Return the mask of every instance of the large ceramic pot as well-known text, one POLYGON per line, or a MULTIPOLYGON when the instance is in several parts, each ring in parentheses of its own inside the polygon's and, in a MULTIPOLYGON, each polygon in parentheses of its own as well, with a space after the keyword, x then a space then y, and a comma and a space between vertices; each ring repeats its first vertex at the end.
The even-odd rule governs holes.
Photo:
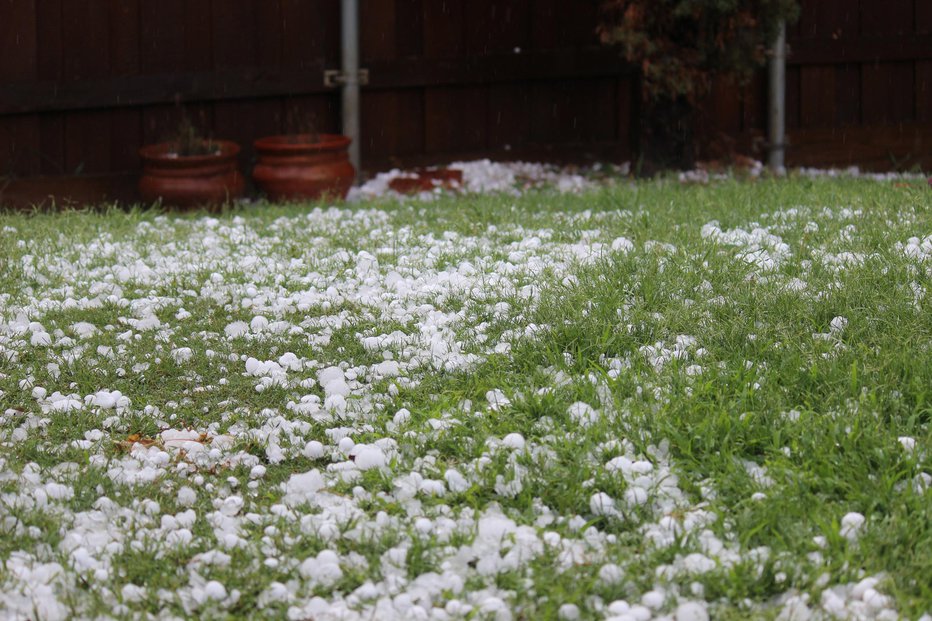
POLYGON ((271 200, 286 200, 317 199, 327 196, 334 198, 345 198, 354 180, 356 171, 350 162, 348 154, 349 138, 341 135, 323 134, 315 139, 308 135, 297 135, 268 136, 254 142, 258 160, 253 172, 255 182, 271 200))
POLYGON ((216 152, 211 154, 181 156, 174 152, 176 146, 170 142, 146 146, 139 150, 143 165, 143 172, 139 185, 140 194, 144 201, 153 202, 160 199, 165 205, 187 207, 222 204, 242 195, 245 187, 244 179, 238 169, 237 158, 240 148, 236 143, 219 140, 209 143, 216 148, 216 152))

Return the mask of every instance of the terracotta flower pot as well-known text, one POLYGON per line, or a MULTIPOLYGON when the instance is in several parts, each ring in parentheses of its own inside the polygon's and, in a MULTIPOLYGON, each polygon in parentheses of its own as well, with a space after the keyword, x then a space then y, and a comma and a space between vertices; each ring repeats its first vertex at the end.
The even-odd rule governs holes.
POLYGON ((139 184, 140 194, 144 201, 151 202, 160 199, 167 205, 182 207, 222 204, 242 195, 245 185, 244 179, 237 168, 237 156, 240 150, 238 145, 229 141, 211 141, 219 149, 216 154, 180 156, 173 152, 174 144, 169 142, 146 146, 139 151, 143 164, 143 172, 139 184))
POLYGON ((348 158, 349 137, 323 133, 317 142, 312 142, 310 135, 284 135, 261 138, 254 143, 258 160, 253 172, 253 177, 257 185, 273 200, 318 199, 326 195, 337 198, 345 198, 355 178, 355 170, 348 158))

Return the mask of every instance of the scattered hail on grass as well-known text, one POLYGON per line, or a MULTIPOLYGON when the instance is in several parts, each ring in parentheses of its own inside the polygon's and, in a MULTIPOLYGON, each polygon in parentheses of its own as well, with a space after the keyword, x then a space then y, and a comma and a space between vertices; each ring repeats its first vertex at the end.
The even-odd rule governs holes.
MULTIPOLYGON (((436 212, 408 206, 295 209, 279 217, 124 217, 109 231, 103 219, 88 228, 32 235, 30 220, 12 220, 2 233, 17 271, 0 295, 0 356, 3 360, 0 477, 0 607, 10 619, 234 617, 309 619, 509 619, 528 618, 698 621, 723 617, 895 619, 897 606, 884 574, 869 575, 856 564, 875 520, 841 492, 829 492, 793 466, 812 449, 798 429, 822 415, 834 424, 870 404, 795 403, 778 412, 766 409, 790 394, 783 355, 807 373, 855 354, 871 329, 856 288, 866 269, 894 270, 909 301, 897 320, 922 324, 932 263, 932 236, 913 228, 916 215, 903 210, 891 238, 870 232, 862 209, 792 206, 729 225, 710 218, 667 225, 666 233, 641 225, 652 214, 623 192, 535 213, 552 195, 542 194, 517 207, 501 202, 494 218, 473 204, 438 204, 436 212), (805 523, 781 499, 802 484, 827 503, 818 523, 805 523), (676 427, 673 421, 694 412, 727 428, 676 427), (807 328, 791 335, 779 310, 805 318, 807 328), (762 543, 756 523, 797 543, 762 543), (717 390, 735 383, 741 409, 717 390), (729 333, 721 324, 729 313, 741 319, 729 333), (719 444, 726 428, 735 444, 719 444), (742 306, 759 295, 760 309, 742 306)), ((899 469, 894 493, 929 503, 928 451, 917 423, 888 448, 899 469)))

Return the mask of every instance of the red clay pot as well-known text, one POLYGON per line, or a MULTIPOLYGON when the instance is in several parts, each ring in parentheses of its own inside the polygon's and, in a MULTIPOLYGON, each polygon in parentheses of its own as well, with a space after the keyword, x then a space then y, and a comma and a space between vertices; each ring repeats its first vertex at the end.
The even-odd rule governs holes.
POLYGON ((174 144, 169 142, 146 146, 139 151, 143 164, 143 173, 139 183, 140 194, 144 201, 151 202, 161 199, 165 205, 184 207, 221 204, 241 196, 245 187, 244 179, 237 168, 237 156, 240 150, 238 144, 228 141, 211 141, 218 149, 218 153, 206 155, 180 156, 174 153, 174 144))
POLYGON ((310 135, 282 135, 262 138, 254 142, 258 160, 253 172, 253 177, 257 185, 273 200, 317 199, 327 196, 341 199, 345 198, 355 178, 355 170, 348 158, 349 137, 323 133, 317 142, 312 142, 310 135))

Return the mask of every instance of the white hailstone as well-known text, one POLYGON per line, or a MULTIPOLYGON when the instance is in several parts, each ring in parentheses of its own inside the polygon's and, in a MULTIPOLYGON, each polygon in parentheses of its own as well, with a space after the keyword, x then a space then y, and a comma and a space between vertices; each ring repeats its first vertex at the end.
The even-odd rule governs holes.
POLYGON ((269 320, 265 317, 261 315, 257 315, 251 320, 250 324, 250 328, 254 333, 258 333, 263 331, 268 328, 269 324, 269 320))
POLYGON ((215 580, 211 580, 204 585, 204 595, 210 599, 218 601, 227 598, 227 590, 223 584, 215 580))
POLYGON ((411 412, 404 407, 396 412, 393 418, 393 421, 396 426, 401 426, 407 423, 411 418, 411 412))
POLYGON ((519 451, 524 449, 525 445, 525 438, 519 433, 510 433, 505 436, 502 441, 502 445, 508 448, 519 451))
POLYGON ((444 478, 450 490, 455 493, 463 492, 469 488, 469 483, 461 473, 455 469, 447 469, 444 475, 444 478))
POLYGON ((317 376, 318 381, 321 386, 326 386, 329 382, 337 380, 345 381, 345 375, 342 369, 335 366, 331 366, 318 371, 317 376))
POLYGON ((654 610, 659 609, 664 605, 665 597, 663 593, 655 589, 644 594, 641 599, 641 603, 646 607, 654 610))
MULTIPOLYGON (((607 563, 601 567, 598 574, 600 581, 606 585, 616 585, 621 583, 624 578, 624 572, 620 566, 612 563, 607 563)), ((628 610, 627 602, 624 602, 624 610, 620 610, 611 614, 620 614, 628 610)))
POLYGON ((401 371, 399 363, 394 360, 386 360, 372 366, 372 370, 377 376, 384 377, 394 377, 399 375, 401 371))
POLYGON ((226 326, 224 329, 226 336, 230 338, 236 338, 245 335, 249 330, 249 325, 242 321, 234 321, 226 326))
POLYGON ((384 468, 387 463, 386 456, 378 446, 365 445, 356 455, 354 460, 355 466, 361 470, 366 470, 380 468, 384 468))
POLYGON ((421 517, 416 520, 414 524, 415 530, 422 534, 429 534, 433 529, 433 524, 431 520, 425 517, 421 517))
POLYGON ((188 347, 183 347, 171 350, 171 356, 175 363, 180 365, 190 360, 193 356, 193 350, 188 347))
POLYGON ((862 600, 865 594, 868 589, 873 589, 878 585, 880 581, 877 577, 872 576, 863 579, 853 587, 850 594, 852 598, 862 600))
POLYGON ((36 386, 32 388, 31 394, 34 399, 39 400, 44 399, 47 395, 47 391, 44 387, 36 386))
POLYGON ((494 621, 511 621, 512 615, 509 607, 502 599, 493 596, 485 598, 479 606, 480 617, 485 618, 494 619, 494 621))
POLYGON ((221 514, 231 517, 237 515, 242 509, 244 505, 244 501, 242 497, 233 495, 222 500, 219 510, 221 514))
POLYGON ((588 427, 599 420, 599 412, 586 403, 582 402, 576 402, 569 406, 568 412, 570 417, 574 422, 582 427, 588 427))
POLYGON ((858 537, 859 533, 865 522, 865 518, 862 514, 855 512, 851 512, 842 517, 841 523, 840 534, 850 541, 855 541, 858 537))
POLYGON ((266 467, 260 464, 256 464, 250 471, 249 475, 251 479, 258 479, 264 477, 267 471, 266 467))
MULTIPOLYGON (((342 379, 337 379, 321 384, 328 399, 334 397, 342 397, 345 405, 345 397, 349 396, 351 389, 345 380, 341 378, 342 379)), ((331 408, 335 410, 340 408, 331 408)))
POLYGON ((127 584, 122 587, 121 592, 122 599, 125 601, 134 603, 143 601, 146 596, 146 588, 133 584, 127 584))
POLYGON ((338 444, 338 448, 341 452, 345 454, 349 454, 351 450, 355 447, 355 442, 349 437, 341 438, 338 444))
POLYGON ((195 490, 188 486, 182 486, 177 493, 177 502, 182 506, 190 507, 197 502, 197 494, 195 490))
POLYGON ((709 616, 704 605, 697 602, 683 602, 677 608, 674 617, 675 621, 709 621, 709 616))
POLYGON ((844 331, 848 324, 848 319, 842 316, 838 316, 833 318, 830 322, 829 326, 831 334, 839 334, 844 331))
POLYGON ((326 485, 323 477, 317 469, 315 469, 304 473, 292 474, 288 481, 284 485, 284 490, 287 496, 286 501, 291 504, 299 504, 307 501, 314 497, 318 491, 326 485))
POLYGON ((299 572, 301 576, 308 580, 326 587, 332 586, 343 577, 343 573, 339 563, 339 558, 336 553, 330 550, 323 550, 317 556, 306 559, 299 567, 299 572))
POLYGON ((561 621, 577 621, 580 617, 580 609, 574 604, 562 604, 558 610, 558 616, 561 621))
POLYGON ((593 514, 603 516, 611 516, 616 514, 614 499, 604 492, 599 492, 591 496, 590 503, 590 509, 593 514))
POLYGON ((489 404, 489 408, 494 411, 499 411, 511 403, 510 399, 506 396, 504 392, 498 389, 487 391, 485 398, 489 404))
POLYGON ((633 621, 649 621, 653 615, 652 611, 647 607, 640 605, 632 605, 627 614, 633 621))
POLYGON ((52 342, 51 337, 48 332, 41 330, 32 333, 30 340, 30 344, 34 347, 49 346, 52 342))
POLYGON ((315 439, 307 442, 303 450, 303 455, 310 459, 319 459, 323 457, 325 453, 325 448, 323 444, 315 439))
POLYGON ((906 452, 912 453, 915 449, 916 445, 916 441, 915 438, 907 436, 898 437, 898 441, 906 452))
POLYGON ((632 507, 646 504, 648 500, 648 491, 642 487, 637 486, 633 486, 627 490, 624 495, 624 500, 628 506, 632 507))
POLYGON ((611 247, 612 251, 618 252, 627 253, 634 249, 634 245, 632 241, 627 238, 623 237, 619 237, 612 241, 611 247))

